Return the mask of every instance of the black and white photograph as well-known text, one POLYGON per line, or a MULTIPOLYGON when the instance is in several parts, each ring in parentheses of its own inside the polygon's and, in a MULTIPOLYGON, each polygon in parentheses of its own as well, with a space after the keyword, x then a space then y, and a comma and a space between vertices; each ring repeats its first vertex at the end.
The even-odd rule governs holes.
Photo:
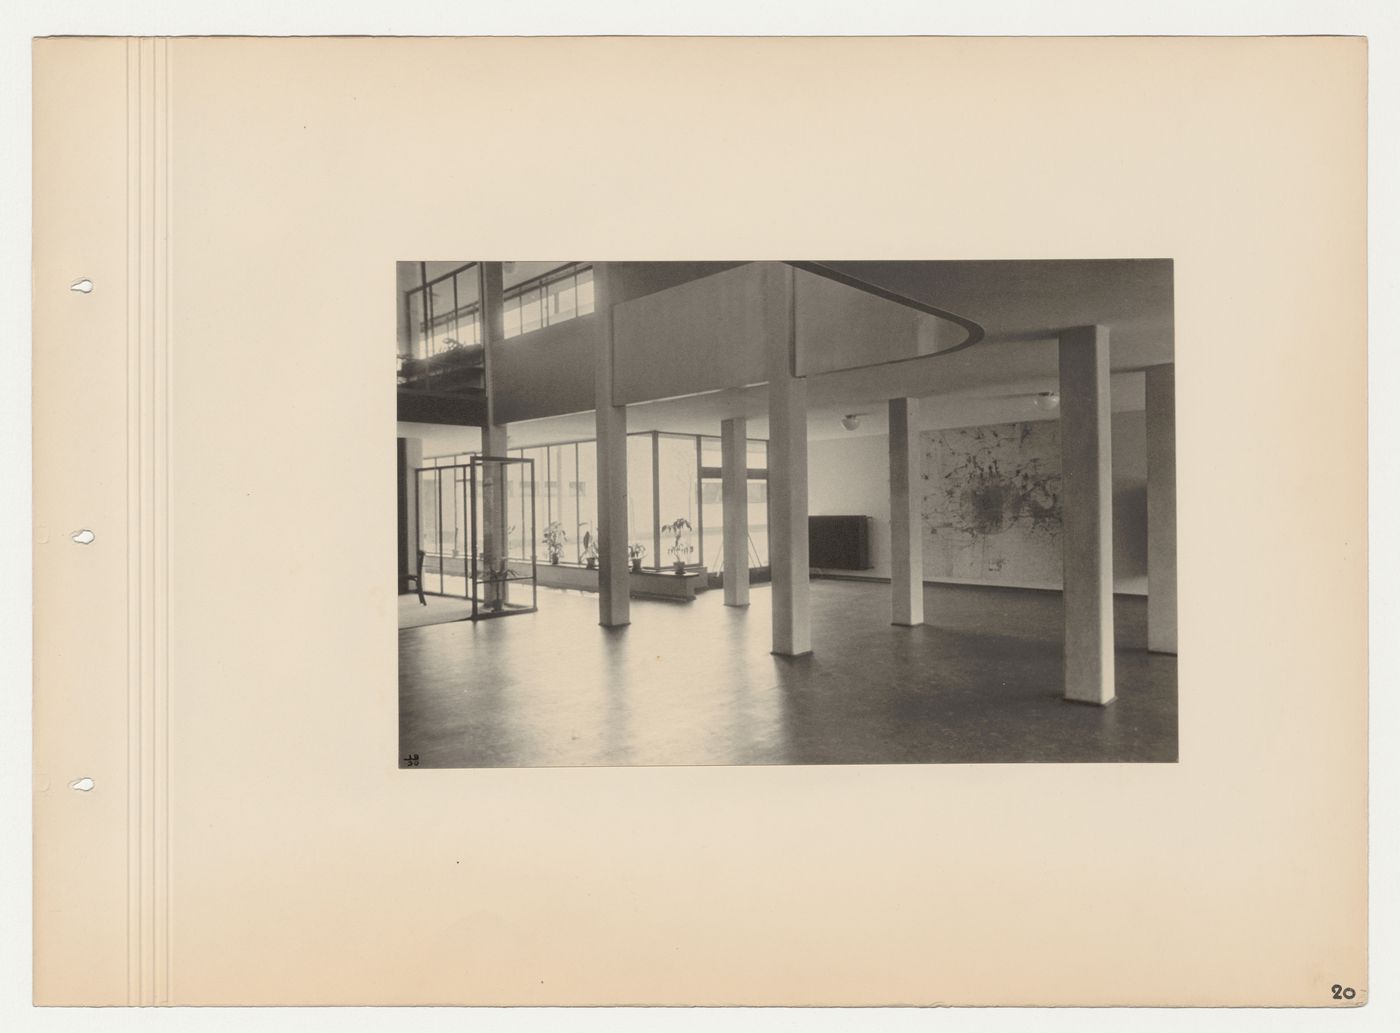
POLYGON ((572 24, 507 25, 505 4, 414 21, 401 3, 387 26, 302 19, 268 35, 236 23, 77 18, 72 0, 15 46, 29 194, 10 311, 29 314, 30 368, 16 376, 34 502, 16 531, 33 621, 11 628, 32 656, 32 693, 13 692, 15 829, 33 828, 9 911, 15 997, 28 1018, 177 1008, 185 1025, 241 1013, 300 1026, 386 1017, 425 1030, 470 1021, 659 1025, 956 1021, 983 1025, 1179 1022, 1182 1011, 1392 1027, 1391 958, 1394 771, 1372 780, 1397 708, 1373 673, 1391 656, 1384 562, 1400 549, 1373 473, 1400 455, 1378 429, 1398 411, 1368 378, 1400 353, 1370 306, 1396 278, 1370 251, 1393 209, 1369 197, 1397 150, 1369 124, 1386 106, 1370 84, 1400 62, 1342 14, 1291 28, 1231 0, 1210 27, 1167 8, 1086 20, 1078 6, 1001 27, 934 12, 902 33, 878 22, 789 29, 756 4, 751 25, 650 31, 565 4, 572 24))
POLYGON ((989 763, 1172 763, 1178 759, 1173 261, 1169 258, 729 262, 402 260, 395 265, 400 768, 989 763))

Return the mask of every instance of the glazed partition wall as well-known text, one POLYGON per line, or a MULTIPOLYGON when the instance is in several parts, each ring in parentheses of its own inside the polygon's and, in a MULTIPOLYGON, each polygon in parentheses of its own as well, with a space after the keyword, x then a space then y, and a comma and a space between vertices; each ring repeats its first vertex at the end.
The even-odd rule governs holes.
POLYGON ((409 330, 408 353, 398 353, 397 385, 400 390, 441 394, 456 394, 481 391, 484 387, 484 358, 480 312, 480 276, 477 264, 469 263, 429 280, 428 263, 418 263, 422 285, 406 292, 404 302, 409 330))
POLYGON ((511 457, 476 457, 471 460, 472 561, 470 565, 472 617, 478 619, 534 611, 537 605, 536 550, 527 544, 519 557, 510 557, 511 522, 519 515, 522 538, 526 543, 537 541, 538 529, 535 521, 534 478, 531 460, 511 457))
POLYGON ((423 551, 422 584, 424 593, 466 599, 469 595, 470 516, 471 512, 470 464, 463 464, 418 470, 417 477, 418 548, 423 551))
MULTIPOLYGON (((689 566, 703 566, 712 571, 723 570, 723 513, 719 437, 651 431, 628 435, 628 540, 634 555, 641 553, 643 569, 668 570, 679 558, 689 566), (674 534, 661 529, 682 519, 686 524, 678 551, 674 534)), ((592 439, 510 450, 511 457, 533 460, 540 532, 553 527, 555 539, 562 535, 561 563, 592 566, 590 545, 597 523, 596 445, 592 439)), ((768 566, 767 441, 748 441, 748 552, 751 569, 768 566)), ((511 558, 528 556, 523 507, 512 514, 511 558)), ((512 505, 520 508, 529 491, 511 492, 512 505)), ((535 551, 544 547, 537 535, 535 551)))
POLYGON ((536 607, 535 552, 533 545, 537 538, 534 497, 535 480, 529 459, 473 456, 468 463, 420 468, 417 473, 418 548, 423 551, 422 586, 425 594, 469 600, 473 619, 530 611, 536 607))
MULTIPOLYGON (((440 271, 444 263, 417 262, 417 284, 402 295, 403 317, 407 325, 407 343, 399 342, 397 382, 398 390, 436 395, 480 394, 485 388, 480 263, 468 262, 440 271)), ((594 312, 593 269, 588 264, 570 263, 521 278, 507 271, 503 294, 503 333, 506 340, 594 312)))

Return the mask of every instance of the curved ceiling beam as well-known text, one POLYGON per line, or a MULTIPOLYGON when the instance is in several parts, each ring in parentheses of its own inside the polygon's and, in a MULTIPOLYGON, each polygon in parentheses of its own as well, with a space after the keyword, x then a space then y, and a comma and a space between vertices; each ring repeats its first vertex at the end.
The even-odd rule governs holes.
POLYGON ((968 334, 967 338, 955 346, 917 357, 923 359, 951 354, 965 349, 980 342, 985 337, 985 330, 980 324, 951 312, 935 307, 832 269, 820 263, 803 261, 786 261, 789 266, 889 301, 953 323, 963 328, 968 334))

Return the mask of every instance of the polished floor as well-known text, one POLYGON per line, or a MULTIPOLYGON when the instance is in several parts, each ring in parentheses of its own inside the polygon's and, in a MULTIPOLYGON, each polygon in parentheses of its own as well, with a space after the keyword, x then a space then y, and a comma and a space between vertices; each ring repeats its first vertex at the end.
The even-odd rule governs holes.
POLYGON ((425 595, 425 602, 421 603, 416 594, 403 594, 398 597, 399 630, 471 619, 471 603, 467 599, 436 595, 425 595))
POLYGON ((1117 598, 1117 700, 1103 708, 1061 699, 1061 601, 1058 593, 963 586, 926 586, 926 625, 913 629, 888 624, 888 585, 816 580, 812 585, 813 655, 786 659, 770 655, 770 590, 756 587, 748 609, 726 608, 720 591, 705 592, 690 604, 633 599, 630 627, 598 628, 596 595, 541 588, 538 612, 500 619, 413 628, 400 631, 400 753, 423 767, 499 767, 641 765, 1085 762, 1171 762, 1177 758, 1176 658, 1145 651, 1145 599, 1117 598))

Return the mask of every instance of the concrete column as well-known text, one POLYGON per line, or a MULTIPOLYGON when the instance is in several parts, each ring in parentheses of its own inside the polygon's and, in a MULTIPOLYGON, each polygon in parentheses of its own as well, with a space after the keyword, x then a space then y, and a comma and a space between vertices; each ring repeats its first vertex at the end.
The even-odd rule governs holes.
POLYGON ((780 275, 784 302, 779 331, 771 335, 767 344, 769 423, 770 558, 772 573, 773 654, 795 656, 811 653, 810 604, 810 570, 808 537, 807 380, 792 376, 796 337, 795 286, 793 267, 783 266, 780 275))
POLYGON ((504 342, 503 289, 503 264, 499 262, 482 262, 479 267, 480 272, 479 287, 482 313, 483 349, 483 375, 486 393, 487 425, 483 432, 483 455, 505 455, 491 451, 490 444, 491 430, 496 424, 495 412, 494 353, 504 342))
POLYGON ((891 550, 892 624, 902 626, 916 626, 923 623, 922 499, 918 426, 919 399, 898 398, 889 400, 889 469, 891 550))
POLYGON ((1148 524, 1148 650, 1156 652, 1177 654, 1177 580, 1175 418, 1174 364, 1150 367, 1146 374, 1147 516, 1148 524))
POLYGON ((1062 489, 1065 632, 1064 657, 1065 699, 1107 705, 1114 697, 1114 636, 1112 543, 1111 420, 1109 366, 1109 333, 1104 326, 1085 326, 1063 331, 1059 337, 1059 366, 1061 409, 1062 489))
MULTIPOLYGON (((493 366, 494 353, 504 339, 503 312, 503 267, 501 262, 485 262, 480 265, 479 286, 483 319, 483 378, 486 394, 487 420, 481 431, 481 455, 485 457, 507 457, 509 448, 507 427, 496 422, 495 413, 493 366)), ((507 558, 509 551, 509 496, 505 466, 489 463, 481 468, 481 518, 480 555, 474 559, 494 568, 507 558)), ((488 580, 483 598, 488 610, 507 601, 503 595, 509 591, 508 583, 488 580)), ((529 526, 521 529, 523 534, 529 536, 529 526)))
POLYGON ((598 553, 599 623, 606 628, 630 624, 630 613, 627 508, 627 418, 625 405, 614 405, 613 322, 611 276, 607 263, 594 263, 594 281, 597 336, 595 347, 595 402, 598 498, 598 553))
POLYGON ((503 425, 489 425, 482 428, 482 456, 506 457, 509 451, 508 428, 503 425))
POLYGON ((723 518, 723 580, 725 605, 740 607, 749 605, 747 440, 747 418, 737 417, 721 421, 722 508, 723 518))

